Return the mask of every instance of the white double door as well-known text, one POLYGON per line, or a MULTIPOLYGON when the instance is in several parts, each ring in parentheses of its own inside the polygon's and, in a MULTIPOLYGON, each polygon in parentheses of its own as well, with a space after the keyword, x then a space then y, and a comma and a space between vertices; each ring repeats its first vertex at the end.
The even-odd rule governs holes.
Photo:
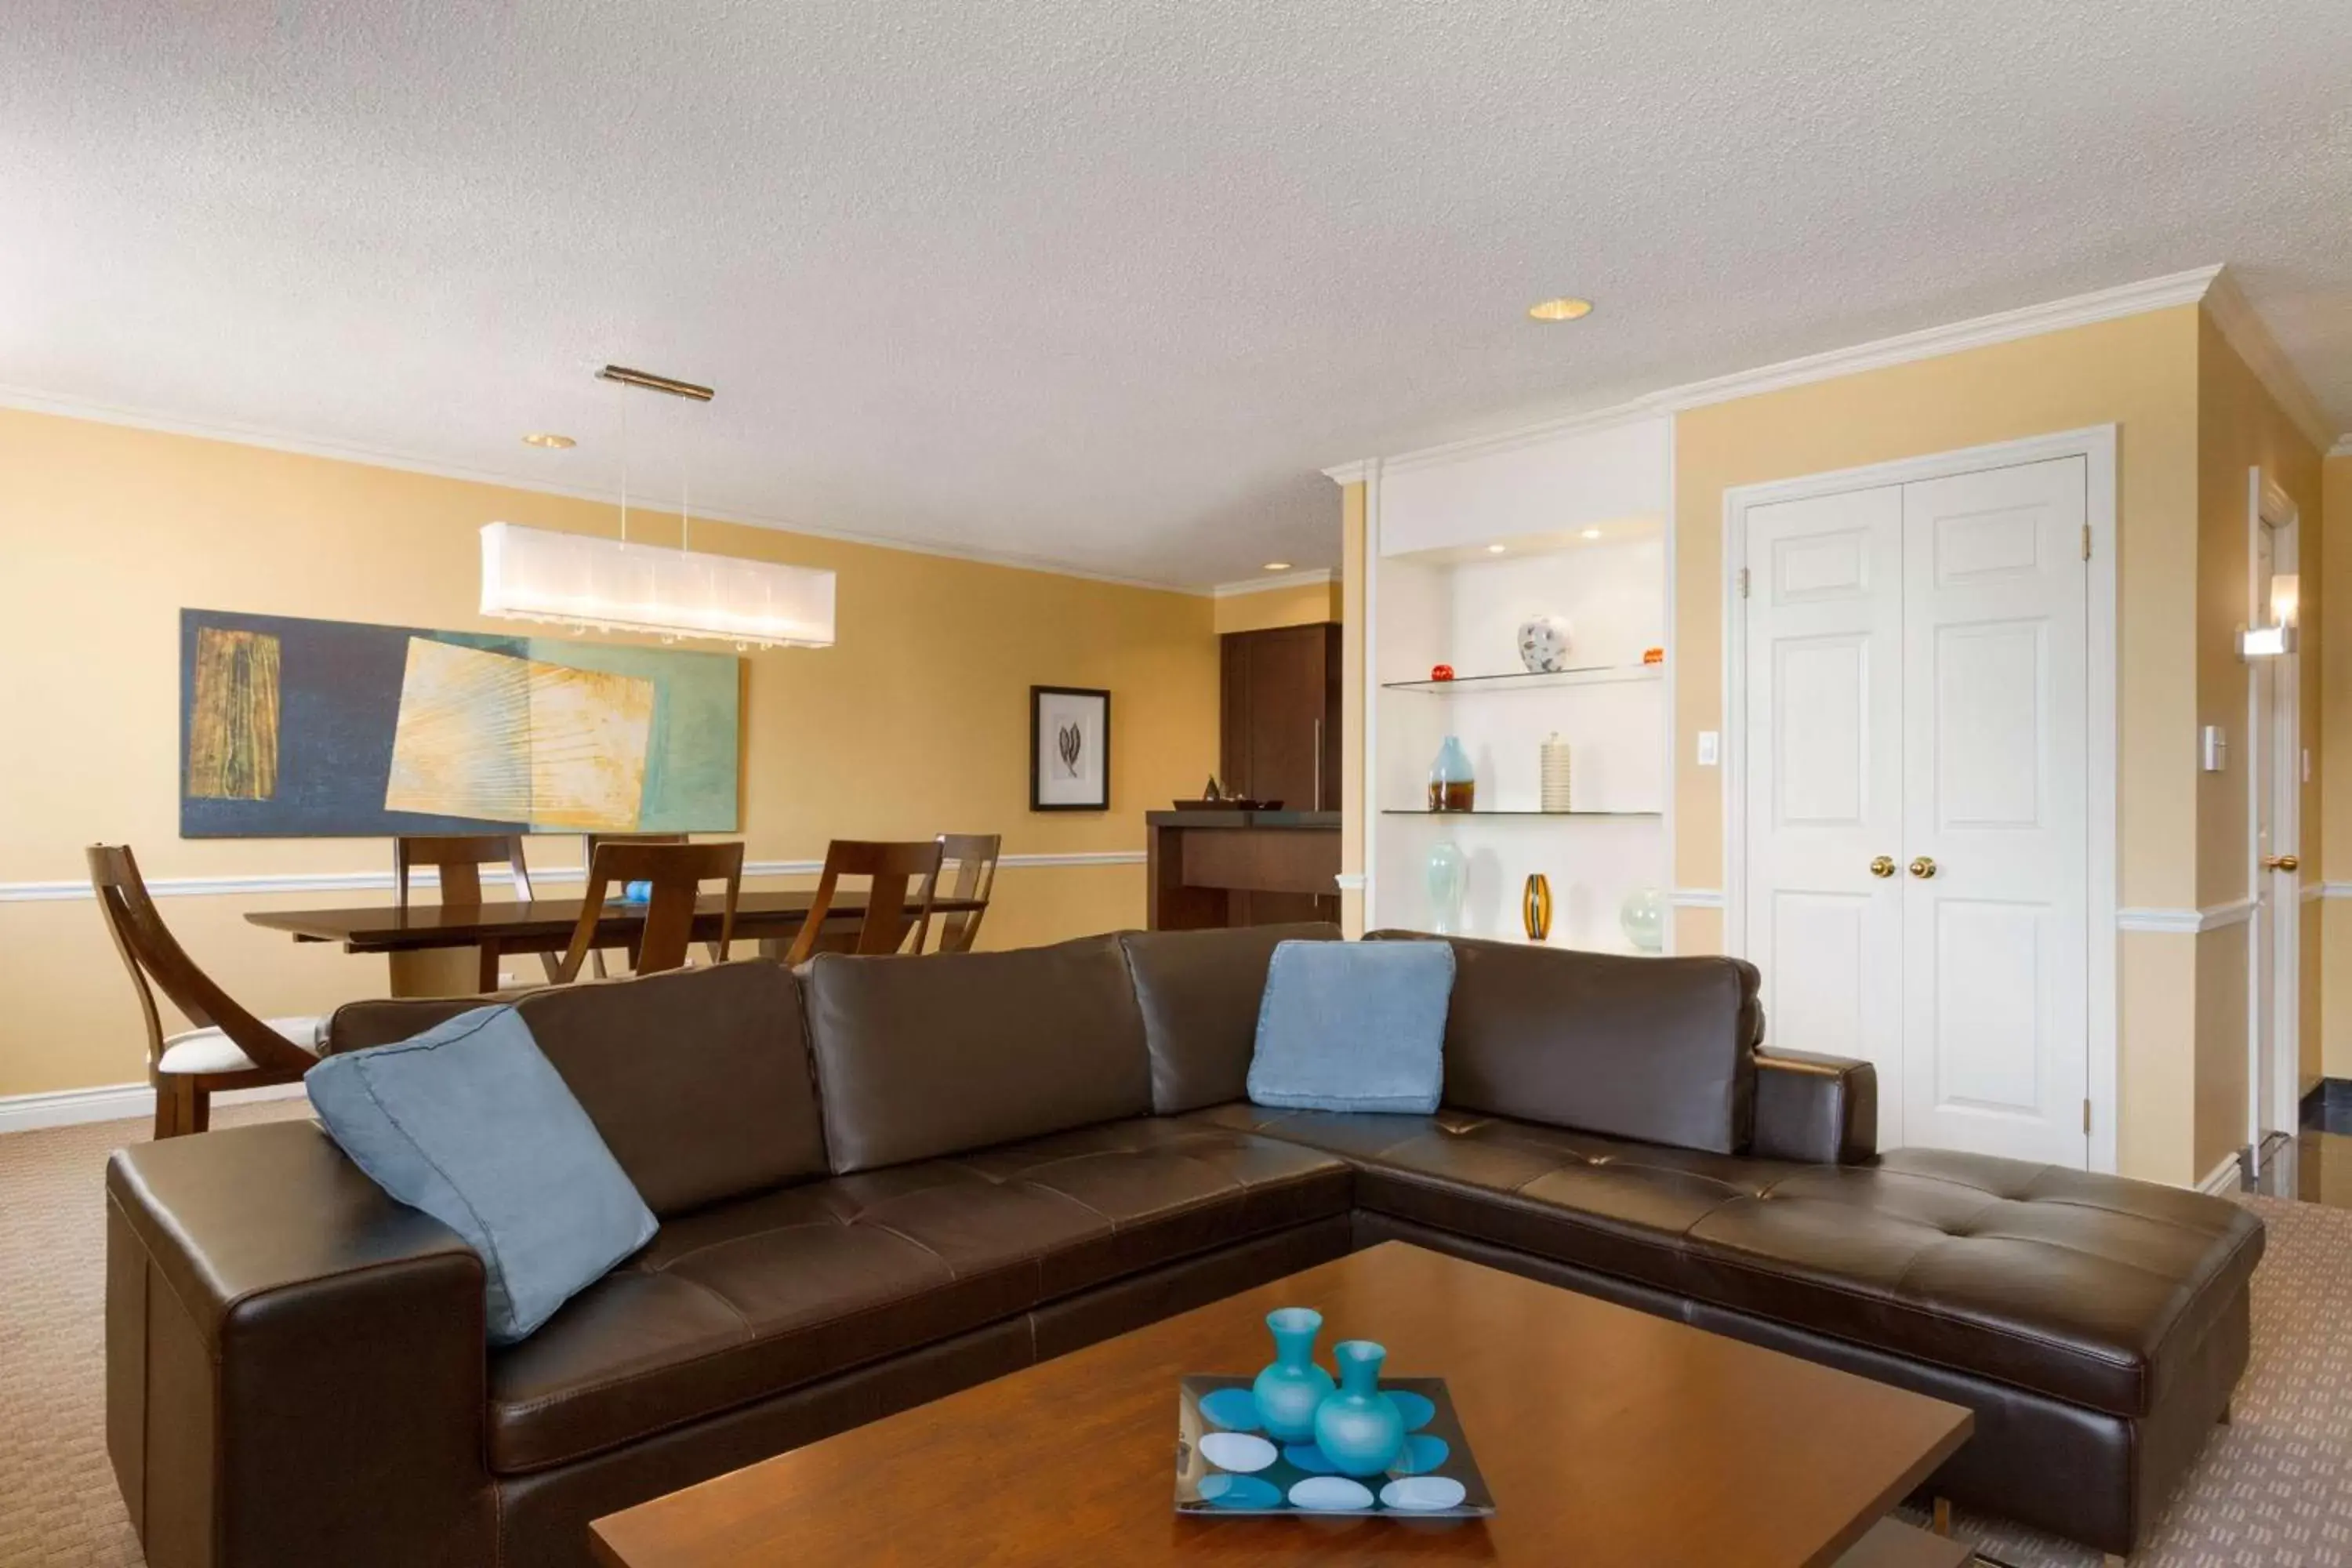
POLYGON ((1948 1147, 2080 1166, 2087 1163, 2088 886, 2086 459, 2067 458, 1766 505, 1746 510, 1744 952, 1761 969, 1770 1044, 1870 1060, 1879 1071, 1881 1144, 1948 1147))

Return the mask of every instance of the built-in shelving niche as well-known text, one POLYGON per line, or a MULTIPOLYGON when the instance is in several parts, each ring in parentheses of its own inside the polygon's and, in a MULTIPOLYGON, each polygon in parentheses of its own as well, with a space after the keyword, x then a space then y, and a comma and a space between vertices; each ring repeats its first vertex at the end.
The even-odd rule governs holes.
POLYGON ((1662 421, 1563 438, 1555 451, 1514 448, 1377 479, 1369 637, 1369 925, 1430 929, 1426 869, 1432 847, 1451 839, 1468 868, 1465 933, 1525 941, 1518 912, 1523 879, 1537 870, 1550 879, 1555 903, 1551 944, 1631 952, 1618 919, 1627 894, 1667 886, 1668 739, 1667 444, 1662 421), (1458 735, 1476 769, 1477 808, 1468 813, 1427 810, 1428 770, 1445 734, 1458 735), (1560 615, 1571 624, 1570 668, 1539 674, 1518 668, 1517 626, 1536 615, 1560 615), (1571 748, 1572 810, 1540 810, 1540 746, 1556 731, 1571 748), (1450 680, 1431 679, 1438 664, 1463 672, 1450 680))

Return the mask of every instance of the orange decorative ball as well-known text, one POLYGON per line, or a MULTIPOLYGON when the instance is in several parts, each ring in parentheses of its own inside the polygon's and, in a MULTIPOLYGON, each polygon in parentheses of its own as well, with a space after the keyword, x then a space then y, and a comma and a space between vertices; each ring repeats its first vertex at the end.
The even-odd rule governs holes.
POLYGON ((1452 665, 1440 663, 1432 668, 1430 678, 1433 681, 1449 681, 1455 679, 1455 672, 1452 665))

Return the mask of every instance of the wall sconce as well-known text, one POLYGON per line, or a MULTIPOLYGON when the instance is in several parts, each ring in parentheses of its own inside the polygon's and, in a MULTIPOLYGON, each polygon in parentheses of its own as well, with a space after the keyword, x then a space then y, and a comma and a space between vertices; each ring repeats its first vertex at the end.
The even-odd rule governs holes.
POLYGON ((2242 659, 2279 657, 2296 651, 2295 627, 2299 610, 2299 574, 2295 573, 2276 573, 2272 576, 2269 592, 2271 622, 2269 626, 2238 628, 2239 651, 2242 659))
POLYGON ((2276 625, 2291 627, 2297 624, 2299 605, 2299 574, 2294 573, 2273 574, 2270 587, 2271 620, 2276 625))
POLYGON ((2253 627, 2240 627, 2238 635, 2241 659, 2250 659, 2279 657, 2294 651, 2296 645, 2294 626, 2289 624, 2253 627))

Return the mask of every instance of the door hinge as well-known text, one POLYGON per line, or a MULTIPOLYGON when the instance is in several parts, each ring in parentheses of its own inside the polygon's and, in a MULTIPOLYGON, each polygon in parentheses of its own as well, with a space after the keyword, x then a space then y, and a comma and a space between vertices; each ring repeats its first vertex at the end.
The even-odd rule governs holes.
POLYGON ((1738 589, 1739 596, 1744 600, 1749 596, 1749 569, 1743 567, 1738 573, 1738 589))
POLYGON ((2081 539, 2082 559, 2086 562, 2092 560, 2093 540, 2093 531, 2090 524, 2086 523, 2082 526, 2081 539))
POLYGON ((2092 1131, 2092 1101, 2087 1098, 2083 1100, 2082 1116, 2083 1131, 2086 1136, 2092 1131))

